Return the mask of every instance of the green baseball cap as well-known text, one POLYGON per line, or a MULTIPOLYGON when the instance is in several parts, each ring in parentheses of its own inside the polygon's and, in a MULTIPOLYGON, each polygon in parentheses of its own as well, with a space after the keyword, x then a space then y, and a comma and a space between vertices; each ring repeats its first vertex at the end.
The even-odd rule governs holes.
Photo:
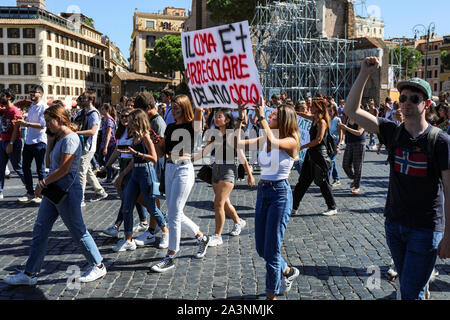
POLYGON ((432 99, 432 93, 430 85, 428 82, 420 78, 412 78, 406 81, 402 81, 398 83, 397 87, 400 93, 405 87, 413 87, 418 89, 424 93, 426 95, 427 99, 432 99))

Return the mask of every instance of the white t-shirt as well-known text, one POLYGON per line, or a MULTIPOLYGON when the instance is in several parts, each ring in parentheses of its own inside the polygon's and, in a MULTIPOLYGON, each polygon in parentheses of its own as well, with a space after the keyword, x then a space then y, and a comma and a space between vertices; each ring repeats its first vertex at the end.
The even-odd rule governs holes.
MULTIPOLYGON (((117 140, 117 147, 120 146, 131 146, 133 142, 133 137, 127 139, 128 133, 126 128, 125 131, 123 135, 117 140)), ((126 159, 130 159, 134 157, 132 156, 134 155, 121 153, 120 156, 120 157, 126 159)))
POLYGON ((30 145, 40 143, 42 142, 47 144, 46 125, 44 114, 45 110, 48 108, 47 104, 41 100, 38 104, 32 104, 28 112, 28 115, 26 121, 29 123, 38 123, 45 128, 39 129, 28 127, 25 144, 30 145))

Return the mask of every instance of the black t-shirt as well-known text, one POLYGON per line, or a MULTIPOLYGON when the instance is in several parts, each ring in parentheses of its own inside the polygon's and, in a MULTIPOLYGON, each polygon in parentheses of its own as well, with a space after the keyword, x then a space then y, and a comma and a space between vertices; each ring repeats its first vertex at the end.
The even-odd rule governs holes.
MULTIPOLYGON (((413 228, 431 230, 439 232, 444 232, 444 198, 441 184, 434 178, 435 174, 432 168, 428 169, 428 158, 426 154, 427 146, 427 138, 431 125, 427 130, 415 139, 403 128, 395 152, 395 160, 390 167, 389 186, 385 210, 386 220, 413 228)), ((449 160, 450 138, 446 133, 442 132, 439 136, 435 146, 435 152, 434 157, 441 171, 448 170, 450 166, 449 160)), ((395 137, 394 133, 398 123, 378 117, 380 135, 388 148, 393 145, 395 137)))
MULTIPOLYGON (((359 136, 355 135, 347 131, 345 131, 345 141, 346 145, 348 143, 365 143, 366 137, 366 132, 365 130, 361 136, 359 136)), ((357 123, 352 124, 348 123, 347 124, 347 125, 350 129, 359 130, 360 128, 357 123)))
POLYGON ((189 122, 181 124, 172 123, 167 126, 165 132, 165 154, 170 155, 173 149, 177 147, 176 151, 183 151, 179 154, 192 154, 194 147, 194 135, 193 122, 189 122))

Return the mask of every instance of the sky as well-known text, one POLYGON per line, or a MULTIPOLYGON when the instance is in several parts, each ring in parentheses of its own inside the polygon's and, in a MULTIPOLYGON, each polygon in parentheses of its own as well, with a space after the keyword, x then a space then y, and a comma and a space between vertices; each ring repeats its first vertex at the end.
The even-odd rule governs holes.
MULTIPOLYGON (((82 13, 94 19, 95 28, 109 37, 121 50, 125 57, 129 58, 129 48, 131 41, 132 27, 132 20, 135 8, 142 12, 156 13, 160 10, 170 6, 190 10, 192 0, 129 0, 123 1, 115 0, 46 0, 46 10, 55 13, 67 12, 71 6, 78 6, 82 13)), ((381 18, 385 23, 385 38, 400 37, 404 36, 412 38, 414 36, 413 29, 415 25, 422 24, 428 27, 433 21, 436 26, 435 33, 441 37, 450 33, 450 0, 365 0, 365 8, 361 5, 355 6, 355 13, 362 15, 367 15, 367 11, 371 14, 381 18)), ((0 0, 2 6, 16 6, 16 0, 0 0)), ((355 0, 356 4, 363 2, 362 0, 355 0)))

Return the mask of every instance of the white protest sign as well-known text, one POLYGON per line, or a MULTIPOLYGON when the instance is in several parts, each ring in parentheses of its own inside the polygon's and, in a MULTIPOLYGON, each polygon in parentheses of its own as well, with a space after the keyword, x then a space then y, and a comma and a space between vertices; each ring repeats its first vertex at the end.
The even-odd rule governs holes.
POLYGON ((184 63, 189 80, 189 86, 195 105, 202 108, 236 108, 239 101, 252 107, 255 100, 259 101, 262 91, 259 79, 259 74, 254 60, 248 21, 244 21, 217 27, 182 33, 181 38, 184 63))
MULTIPOLYGON (((299 116, 297 116, 299 129, 301 138, 300 143, 302 145, 304 145, 310 142, 310 136, 309 132, 312 124, 312 121, 299 116)), ((304 149, 299 152, 299 160, 300 162, 304 162, 305 156, 308 149, 304 149)))

